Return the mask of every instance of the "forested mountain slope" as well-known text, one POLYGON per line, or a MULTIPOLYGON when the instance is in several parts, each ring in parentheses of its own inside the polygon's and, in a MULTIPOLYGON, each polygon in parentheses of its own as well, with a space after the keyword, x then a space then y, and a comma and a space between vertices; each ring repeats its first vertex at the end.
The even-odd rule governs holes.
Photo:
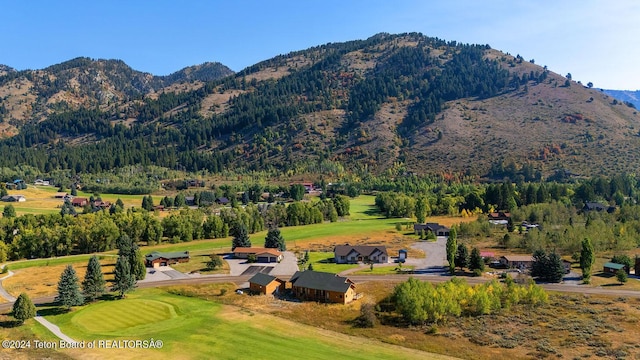
MULTIPOLYGON (((109 72, 113 91, 97 88, 82 95, 86 102, 22 120, 19 134, 0 142, 0 166, 31 165, 45 172, 66 167, 76 172, 105 170, 130 164, 154 164, 171 168, 217 172, 227 168, 251 170, 261 169, 305 171, 325 173, 343 169, 378 172, 401 165, 416 173, 461 173, 498 178, 518 174, 529 180, 561 171, 587 175, 635 171, 640 154, 640 117, 636 109, 527 60, 492 49, 487 45, 467 45, 414 34, 380 34, 364 40, 327 44, 265 60, 236 74, 208 82, 192 81, 192 74, 211 72, 194 68, 174 77, 159 78, 134 74, 119 77, 120 71, 109 72), (93 104, 111 93, 109 102, 93 104)), ((107 66, 126 72, 127 66, 118 61, 107 66)), ((0 85, 9 83, 13 73, 0 77, 0 85)), ((0 110, 7 107, 7 100, 1 101, 0 110)), ((61 64, 56 67, 84 68, 61 64)))

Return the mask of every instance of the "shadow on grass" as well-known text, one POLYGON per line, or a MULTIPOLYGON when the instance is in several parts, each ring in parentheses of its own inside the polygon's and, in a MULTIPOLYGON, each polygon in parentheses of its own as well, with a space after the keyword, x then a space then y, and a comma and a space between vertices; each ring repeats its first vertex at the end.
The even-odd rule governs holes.
POLYGON ((50 307, 42 309, 38 309, 37 311, 37 315, 40 316, 48 316, 59 315, 64 314, 69 312, 70 310, 65 307, 61 306, 58 306, 54 307, 50 307))
POLYGON ((600 273, 593 274, 593 276, 603 278, 612 278, 616 276, 613 274, 600 272, 600 273))
POLYGON ((22 325, 22 322, 17 320, 8 320, 6 321, 0 321, 0 328, 13 328, 22 325))
POLYGON ((624 285, 621 283, 609 283, 611 284, 606 284, 600 285, 603 287, 616 287, 624 285))

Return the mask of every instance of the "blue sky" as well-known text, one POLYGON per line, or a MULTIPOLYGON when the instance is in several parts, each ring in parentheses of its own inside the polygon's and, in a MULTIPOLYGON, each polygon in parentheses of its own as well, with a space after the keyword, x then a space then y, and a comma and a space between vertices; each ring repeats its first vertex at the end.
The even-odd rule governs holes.
POLYGON ((219 61, 236 71, 270 57, 326 43, 363 39, 378 33, 420 32, 428 36, 468 43, 488 44, 497 49, 522 56, 563 75, 570 72, 574 79, 602 88, 640 90, 640 0, 529 0, 433 0, 353 1, 346 0, 300 1, 277 0, 261 1, 136 1, 18 1, 0 0, 0 63, 19 69, 38 69, 80 56, 123 60, 134 69, 164 76, 184 67, 210 61, 219 61))

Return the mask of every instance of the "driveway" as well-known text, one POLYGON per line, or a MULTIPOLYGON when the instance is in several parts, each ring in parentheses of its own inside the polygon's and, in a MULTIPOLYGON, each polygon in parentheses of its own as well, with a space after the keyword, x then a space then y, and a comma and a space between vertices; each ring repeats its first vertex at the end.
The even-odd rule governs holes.
POLYGON ((174 269, 169 266, 163 266, 156 268, 147 268, 146 278, 137 282, 142 283, 162 281, 170 280, 175 279, 184 279, 189 278, 189 276, 174 269))
POLYGON ((415 272, 419 273, 439 275, 443 272, 447 271, 446 248, 447 236, 438 236, 436 240, 432 242, 426 241, 421 241, 414 244, 411 247, 415 249, 422 250, 426 256, 425 258, 407 258, 405 264, 415 266, 415 272))
POLYGON ((287 251, 283 252, 283 260, 279 263, 248 263, 246 259, 236 259, 231 255, 227 255, 223 258, 229 264, 231 276, 252 275, 258 272, 261 272, 276 276, 281 276, 292 275, 298 270, 297 259, 294 253, 287 251))

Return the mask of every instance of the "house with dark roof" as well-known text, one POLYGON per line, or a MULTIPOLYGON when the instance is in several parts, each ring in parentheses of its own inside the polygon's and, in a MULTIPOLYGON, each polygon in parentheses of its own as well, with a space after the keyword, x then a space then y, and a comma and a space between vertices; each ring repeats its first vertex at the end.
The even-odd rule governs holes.
POLYGON ((273 276, 259 272, 249 279, 250 291, 256 294, 268 294, 281 293, 285 290, 285 286, 286 282, 273 276))
POLYGON ((526 269, 530 269, 533 265, 534 260, 532 255, 505 255, 500 257, 500 264, 509 268, 515 268, 523 270, 526 269))
POLYGON ((267 263, 279 262, 283 259, 283 254, 279 250, 272 248, 245 247, 244 247, 236 247, 233 251, 234 257, 242 259, 248 259, 250 255, 256 256, 256 262, 267 263))
POLYGON ((508 212, 500 211, 496 212, 492 212, 488 213, 488 220, 491 221, 508 221, 511 216, 512 215, 508 212))
POLYGON ((24 195, 6 195, 1 198, 1 201, 6 202, 25 202, 26 200, 26 199, 24 195))
POLYGON ((614 206, 610 206, 606 205, 596 202, 586 202, 583 208, 582 209, 583 212, 595 211, 600 212, 605 211, 609 213, 613 213, 616 209, 616 207, 614 206))
POLYGON ((230 202, 228 198, 224 197, 220 197, 216 199, 215 202, 220 205, 226 205, 230 202))
POLYGON ((150 267, 156 268, 162 266, 167 266, 173 264, 180 263, 189 262, 190 258, 189 251, 177 252, 167 252, 163 253, 155 251, 145 256, 145 266, 150 267))
POLYGON ((340 264, 349 263, 356 263, 360 262, 369 263, 386 263, 390 260, 385 246, 369 246, 367 245, 353 246, 346 244, 348 245, 339 245, 334 248, 334 256, 335 262, 340 264))
POLYGON ((293 294, 298 298, 302 300, 322 302, 339 303, 346 304, 358 298, 355 285, 352 281, 347 278, 336 275, 336 274, 308 270, 304 271, 299 271, 294 274, 290 280, 293 294))
POLYGON ((427 232, 431 232, 437 236, 449 236, 450 229, 446 226, 435 223, 427 223, 423 224, 414 224, 414 233, 419 235, 421 231, 427 232))

